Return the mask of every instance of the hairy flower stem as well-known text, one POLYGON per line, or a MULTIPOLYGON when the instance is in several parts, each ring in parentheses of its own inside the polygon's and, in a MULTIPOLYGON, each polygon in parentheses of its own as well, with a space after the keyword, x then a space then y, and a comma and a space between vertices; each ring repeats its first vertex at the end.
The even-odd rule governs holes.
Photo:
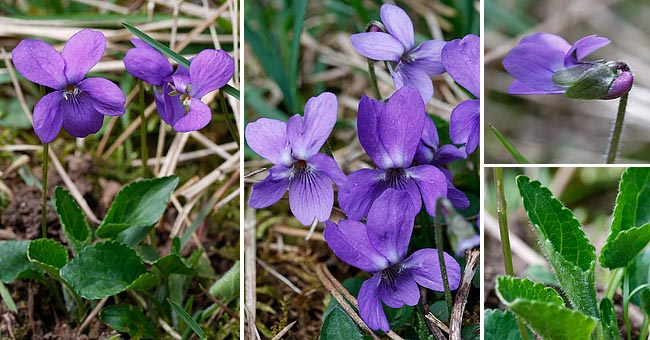
MULTIPOLYGON (((495 181, 497 201, 497 212, 499 224, 502 249, 504 260, 505 271, 507 275, 514 276, 514 270, 509 239, 507 216, 507 207, 504 190, 503 179, 503 169, 499 167, 493 168, 495 181)), ((524 323, 519 318, 515 318, 517 323, 522 340, 529 340, 528 332, 524 323)))
POLYGON ((610 280, 606 288, 605 294, 605 298, 606 297, 613 301, 613 298, 618 287, 623 277, 625 271, 624 268, 618 268, 610 272, 611 273, 610 280))
POLYGON ((225 93, 222 88, 219 91, 221 109, 224 115, 224 117, 225 123, 231 135, 235 142, 239 145, 240 141, 239 140, 239 135, 236 126, 233 126, 232 122, 231 117, 228 112, 225 99, 225 93))
POLYGON ((374 95, 376 99, 381 100, 381 95, 379 91, 378 84, 377 76, 376 75, 374 65, 374 61, 370 59, 367 59, 368 67, 368 69, 371 81, 371 85, 373 92, 374 95))
POLYGON ((139 112, 141 120, 140 128, 141 156, 143 171, 143 177, 146 178, 150 177, 150 172, 147 164, 148 156, 147 142, 146 138, 147 132, 146 120, 145 111, 145 93, 144 82, 141 80, 138 81, 139 91, 139 112))
POLYGON ((618 110, 615 122, 614 128, 610 137, 609 147, 608 152, 606 164, 611 164, 615 163, 616 157, 621 136, 622 132, 623 123, 626 110, 627 103, 628 97, 627 93, 620 98, 618 110))
POLYGON ((49 143, 44 143, 42 151, 43 151, 42 160, 43 163, 42 168, 42 206, 41 204, 42 212, 41 226, 42 228, 42 238, 47 238, 47 192, 49 153, 49 143))
POLYGON ((628 309, 629 299, 631 298, 630 291, 629 272, 626 272, 623 278, 623 307, 625 326, 626 328, 627 340, 631 340, 631 325, 629 319, 629 313, 628 309))
POLYGON ((448 280, 448 277, 446 268, 446 264, 444 259, 443 248, 444 247, 443 240, 441 216, 441 203, 440 198, 436 204, 435 231, 435 236, 436 246, 438 254, 438 258, 441 271, 442 279, 444 288, 445 298, 449 314, 450 316, 453 308, 453 301, 451 296, 451 292, 448 280))

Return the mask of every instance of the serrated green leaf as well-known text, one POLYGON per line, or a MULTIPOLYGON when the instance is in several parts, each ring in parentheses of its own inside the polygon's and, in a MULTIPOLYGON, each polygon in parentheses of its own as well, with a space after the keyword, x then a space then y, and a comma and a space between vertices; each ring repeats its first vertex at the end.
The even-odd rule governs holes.
POLYGON ((27 257, 27 251, 30 241, 28 240, 8 240, 6 241, 0 241, 0 279, 5 283, 10 283, 19 278, 27 277, 33 273, 39 271, 37 267, 32 264, 27 257))
POLYGON ((610 269, 624 267, 650 242, 650 212, 647 208, 650 204, 650 168, 628 168, 622 175, 616 200, 610 232, 599 258, 602 266, 610 269))
POLYGON ((506 303, 512 303, 517 298, 529 300, 534 300, 547 302, 563 306, 564 302, 557 292, 553 288, 547 287, 540 283, 536 283, 526 278, 522 278, 506 276, 497 277, 495 290, 500 299, 506 303))
POLYGON ((127 289, 142 275, 147 272, 143 262, 133 249, 124 244, 112 241, 108 241, 86 246, 77 256, 60 270, 61 277, 68 282, 77 294, 88 299, 99 299, 119 293, 127 289))
POLYGON ((75 254, 91 242, 91 232, 83 212, 76 202, 71 194, 66 190, 60 187, 55 187, 55 200, 56 210, 60 220, 62 229, 67 240, 72 249, 75 254))
POLYGON ((159 284, 161 280, 155 275, 150 272, 146 272, 141 275, 131 284, 126 289, 144 290, 143 291, 159 284))
POLYGON ((579 310, 590 316, 598 317, 594 277, 595 267, 595 248, 586 237, 579 223, 568 208, 564 207, 560 201, 553 197, 551 192, 538 181, 533 181, 522 175, 517 177, 517 182, 524 206, 541 246, 553 268, 558 281, 572 304, 579 310))
POLYGON ((320 339, 324 340, 328 340, 351 339, 349 340, 361 339, 361 335, 358 327, 355 323, 340 306, 335 306, 330 312, 324 320, 323 323, 320 334, 320 339))
POLYGON ((147 179, 131 183, 125 187, 117 194, 102 223, 96 231, 98 237, 121 240, 125 243, 132 246, 138 243, 163 214, 166 208, 171 195, 178 183, 178 176, 170 176, 168 177, 147 179))
POLYGON ((59 271, 68 261, 68 254, 65 246, 51 239, 37 239, 32 241, 31 241, 27 249, 27 256, 30 262, 36 266, 46 271, 50 275, 57 279, 60 279, 59 271))
POLYGON ((200 339, 207 339, 207 336, 195 320, 178 304, 170 299, 167 300, 174 310, 188 325, 200 339))
POLYGON ((239 296, 240 277, 240 262, 236 261, 232 267, 218 280, 209 288, 209 293, 224 303, 228 303, 239 296))
MULTIPOLYGON (((504 312, 500 310, 486 309, 484 315, 484 319, 485 327, 484 325, 485 340, 522 340, 514 314, 508 311, 504 312)), ((526 328, 530 339, 533 339, 533 334, 526 328)))
POLYGON ((154 262, 154 266, 156 267, 166 276, 172 273, 176 273, 180 274, 189 275, 194 274, 196 271, 185 264, 179 255, 172 254, 161 258, 154 262))
MULTIPOLYGON (((137 37, 149 45, 163 54, 171 58, 177 62, 184 67, 189 68, 190 64, 189 60, 157 41, 135 27, 127 23, 123 22, 122 25, 137 37)), ((225 92, 232 96, 238 100, 240 99, 240 91, 227 84, 221 89, 225 92)))
POLYGON ((596 325, 596 319, 592 318, 577 310, 572 310, 560 305, 542 301, 536 301, 517 299, 507 307, 518 316, 522 320, 537 334, 543 338, 549 340, 589 340, 596 325))
POLYGON ((105 307, 100 313, 100 317, 101 321, 120 333, 126 333, 133 338, 138 338, 151 339, 155 338, 155 334, 150 322, 149 321, 140 309, 128 304, 118 304, 105 307))
POLYGON ((606 339, 616 339, 621 338, 619 330, 617 317, 616 312, 614 306, 609 298, 603 297, 600 303, 600 321, 598 326, 598 330, 599 338, 606 339))

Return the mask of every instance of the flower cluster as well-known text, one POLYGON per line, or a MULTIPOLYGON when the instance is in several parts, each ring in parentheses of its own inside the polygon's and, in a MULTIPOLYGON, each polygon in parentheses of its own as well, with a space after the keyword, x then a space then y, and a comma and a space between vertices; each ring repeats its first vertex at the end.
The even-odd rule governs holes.
MULTIPOLYGON (((126 98, 118 86, 103 78, 84 78, 91 68, 99 62, 106 49, 106 37, 100 32, 84 28, 69 39, 60 53, 43 41, 30 39, 22 40, 12 51, 13 63, 20 74, 30 81, 55 90, 41 98, 34 108, 33 119, 34 130, 44 144, 53 141, 62 127, 71 135, 82 138, 98 132, 102 125, 104 116, 118 116, 124 114, 126 98)), ((210 108, 200 100, 206 94, 222 87, 233 77, 234 60, 224 50, 203 50, 191 62, 189 69, 179 66, 175 72, 172 66, 162 54, 147 44, 137 39, 132 39, 135 48, 128 51, 124 59, 127 71, 137 78, 153 85, 156 104, 161 118, 180 132, 197 130, 206 126, 211 120, 210 108)))
POLYGON ((584 60, 585 57, 610 43, 609 39, 593 35, 585 37, 577 41, 572 45, 562 38, 556 35, 542 32, 523 37, 519 45, 512 49, 504 59, 503 64, 505 68, 515 79, 508 90, 509 94, 565 94, 568 98, 585 99, 612 99, 620 97, 628 93, 633 85, 633 76, 628 65, 622 61, 590 60, 584 60))
MULTIPOLYGON (((286 122, 264 118, 247 124, 245 137, 251 149, 274 164, 265 179, 253 185, 248 204, 254 208, 266 208, 280 200, 288 188, 290 210, 303 225, 310 225, 315 221, 326 222, 324 237, 329 246, 340 259, 372 275, 362 286, 358 297, 360 317, 374 330, 389 331, 389 324, 381 303, 393 308, 417 304, 420 296, 418 285, 437 291, 443 291, 443 280, 439 266, 438 250, 431 248, 419 249, 407 255, 416 216, 424 206, 425 215, 435 216, 441 198, 448 199, 456 210, 469 207, 469 199, 452 183, 452 173, 445 167, 451 162, 465 158, 477 149, 479 142, 479 63, 480 47, 478 36, 471 35, 448 42, 432 40, 426 41, 415 47, 413 26, 407 14, 397 6, 385 4, 380 9, 386 32, 379 30, 351 35, 352 45, 361 54, 370 59, 388 61, 396 91, 385 101, 362 96, 358 105, 357 126, 360 144, 376 167, 357 170, 346 176, 334 159, 320 151, 337 121, 337 100, 334 94, 324 93, 308 100, 303 117, 297 113, 286 122), (461 102, 453 109, 449 130, 450 138, 454 144, 440 145, 437 126, 426 111, 426 103, 433 97, 433 85, 429 76, 446 72, 475 98, 461 102), (334 204, 333 183, 338 187, 338 202, 347 218, 336 223, 328 221, 334 204)), ((442 253, 451 289, 456 289, 460 281, 460 265, 450 254, 442 253)), ((456 242, 464 248, 477 246, 478 239, 472 229, 456 242)))

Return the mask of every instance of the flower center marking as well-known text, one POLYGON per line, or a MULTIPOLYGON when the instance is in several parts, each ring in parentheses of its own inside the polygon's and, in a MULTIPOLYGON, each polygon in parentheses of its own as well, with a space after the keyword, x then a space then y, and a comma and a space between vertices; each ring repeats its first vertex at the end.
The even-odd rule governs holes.
POLYGON ((402 272, 404 268, 401 264, 396 264, 382 271, 381 276, 382 274, 382 280, 383 282, 394 290, 396 289, 396 283, 398 278, 402 272))
POLYGON ((69 100, 71 96, 73 98, 77 96, 81 91, 79 88, 74 85, 70 84, 65 87, 63 92, 63 96, 65 100, 69 100))

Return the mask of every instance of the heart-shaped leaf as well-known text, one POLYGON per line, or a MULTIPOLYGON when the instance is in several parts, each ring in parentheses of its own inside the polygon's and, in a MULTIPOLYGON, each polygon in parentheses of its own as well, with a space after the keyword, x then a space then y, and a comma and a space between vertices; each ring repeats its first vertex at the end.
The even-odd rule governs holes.
POLYGON ((536 283, 526 278, 522 279, 522 278, 506 276, 499 276, 497 278, 495 290, 500 299, 505 302, 511 303, 518 298, 530 300, 534 300, 543 301, 560 305, 564 305, 564 302, 557 292, 553 288, 547 287, 540 283, 536 283))
POLYGON ((36 266, 46 271, 50 275, 57 279, 60 279, 59 271, 68 261, 68 253, 64 245, 53 240, 49 239, 38 239, 31 241, 27 249, 27 256, 30 262, 36 266))
POLYGON ((357 339, 362 339, 358 326, 356 324, 339 305, 333 307, 324 320, 321 330, 320 339, 325 340, 329 340, 348 339, 352 340, 357 339))
POLYGON ((551 192, 537 181, 532 181, 524 176, 517 176, 518 187, 523 200, 524 207, 533 226, 541 246, 553 268, 558 281, 572 304, 581 311, 590 316, 598 317, 594 275, 595 269, 595 248, 586 237, 579 223, 574 217, 571 211, 565 207, 560 201, 553 197, 551 192))
POLYGON ((39 269, 31 263, 27 257, 27 251, 30 241, 28 240, 21 240, 17 241, 13 240, 8 240, 6 241, 0 241, 0 279, 5 283, 9 283, 19 278, 23 278, 31 276, 34 272, 39 272, 39 269))
POLYGON ((628 168, 622 175, 613 215, 610 233, 599 257, 602 266, 610 269, 626 267, 632 260, 650 241, 650 210, 646 208, 650 205, 650 168, 628 168))
POLYGON ((102 322, 108 325, 115 330, 122 333, 127 333, 132 338, 138 338, 151 339, 155 338, 155 333, 149 321, 139 308, 126 304, 119 304, 106 307, 100 312, 100 318, 102 322))
POLYGON ((507 307, 512 311, 532 329, 536 333, 544 339, 549 340, 589 340, 596 325, 596 319, 586 315, 580 311, 576 310, 572 310, 556 304, 543 301, 517 299, 507 307))
POLYGON ((166 276, 172 273, 190 275, 195 273, 195 270, 187 266, 183 261, 180 256, 175 254, 171 254, 161 258, 154 262, 154 266, 162 272, 164 276, 166 276))
POLYGON ((66 238, 74 253, 78 253, 82 249, 91 242, 91 231, 86 220, 85 216, 71 194, 66 190, 60 187, 56 187, 55 192, 55 200, 56 210, 59 216, 61 223, 62 229, 66 238))
POLYGON ((131 183, 122 189, 117 195, 96 233, 98 237, 116 239, 132 246, 138 243, 149 231, 152 226, 160 219, 166 208, 171 195, 179 181, 177 175, 167 177, 147 179, 131 183))
POLYGON ((125 290, 142 275, 147 272, 143 262, 133 249, 124 244, 112 241, 107 241, 86 247, 71 261, 60 270, 60 276, 70 284, 77 294, 88 299, 99 299, 119 293, 125 290))
POLYGON ((224 303, 227 303, 239 296, 239 290, 240 282, 239 278, 240 270, 240 262, 236 261, 232 268, 231 268, 218 280, 209 288, 209 293, 224 303))

